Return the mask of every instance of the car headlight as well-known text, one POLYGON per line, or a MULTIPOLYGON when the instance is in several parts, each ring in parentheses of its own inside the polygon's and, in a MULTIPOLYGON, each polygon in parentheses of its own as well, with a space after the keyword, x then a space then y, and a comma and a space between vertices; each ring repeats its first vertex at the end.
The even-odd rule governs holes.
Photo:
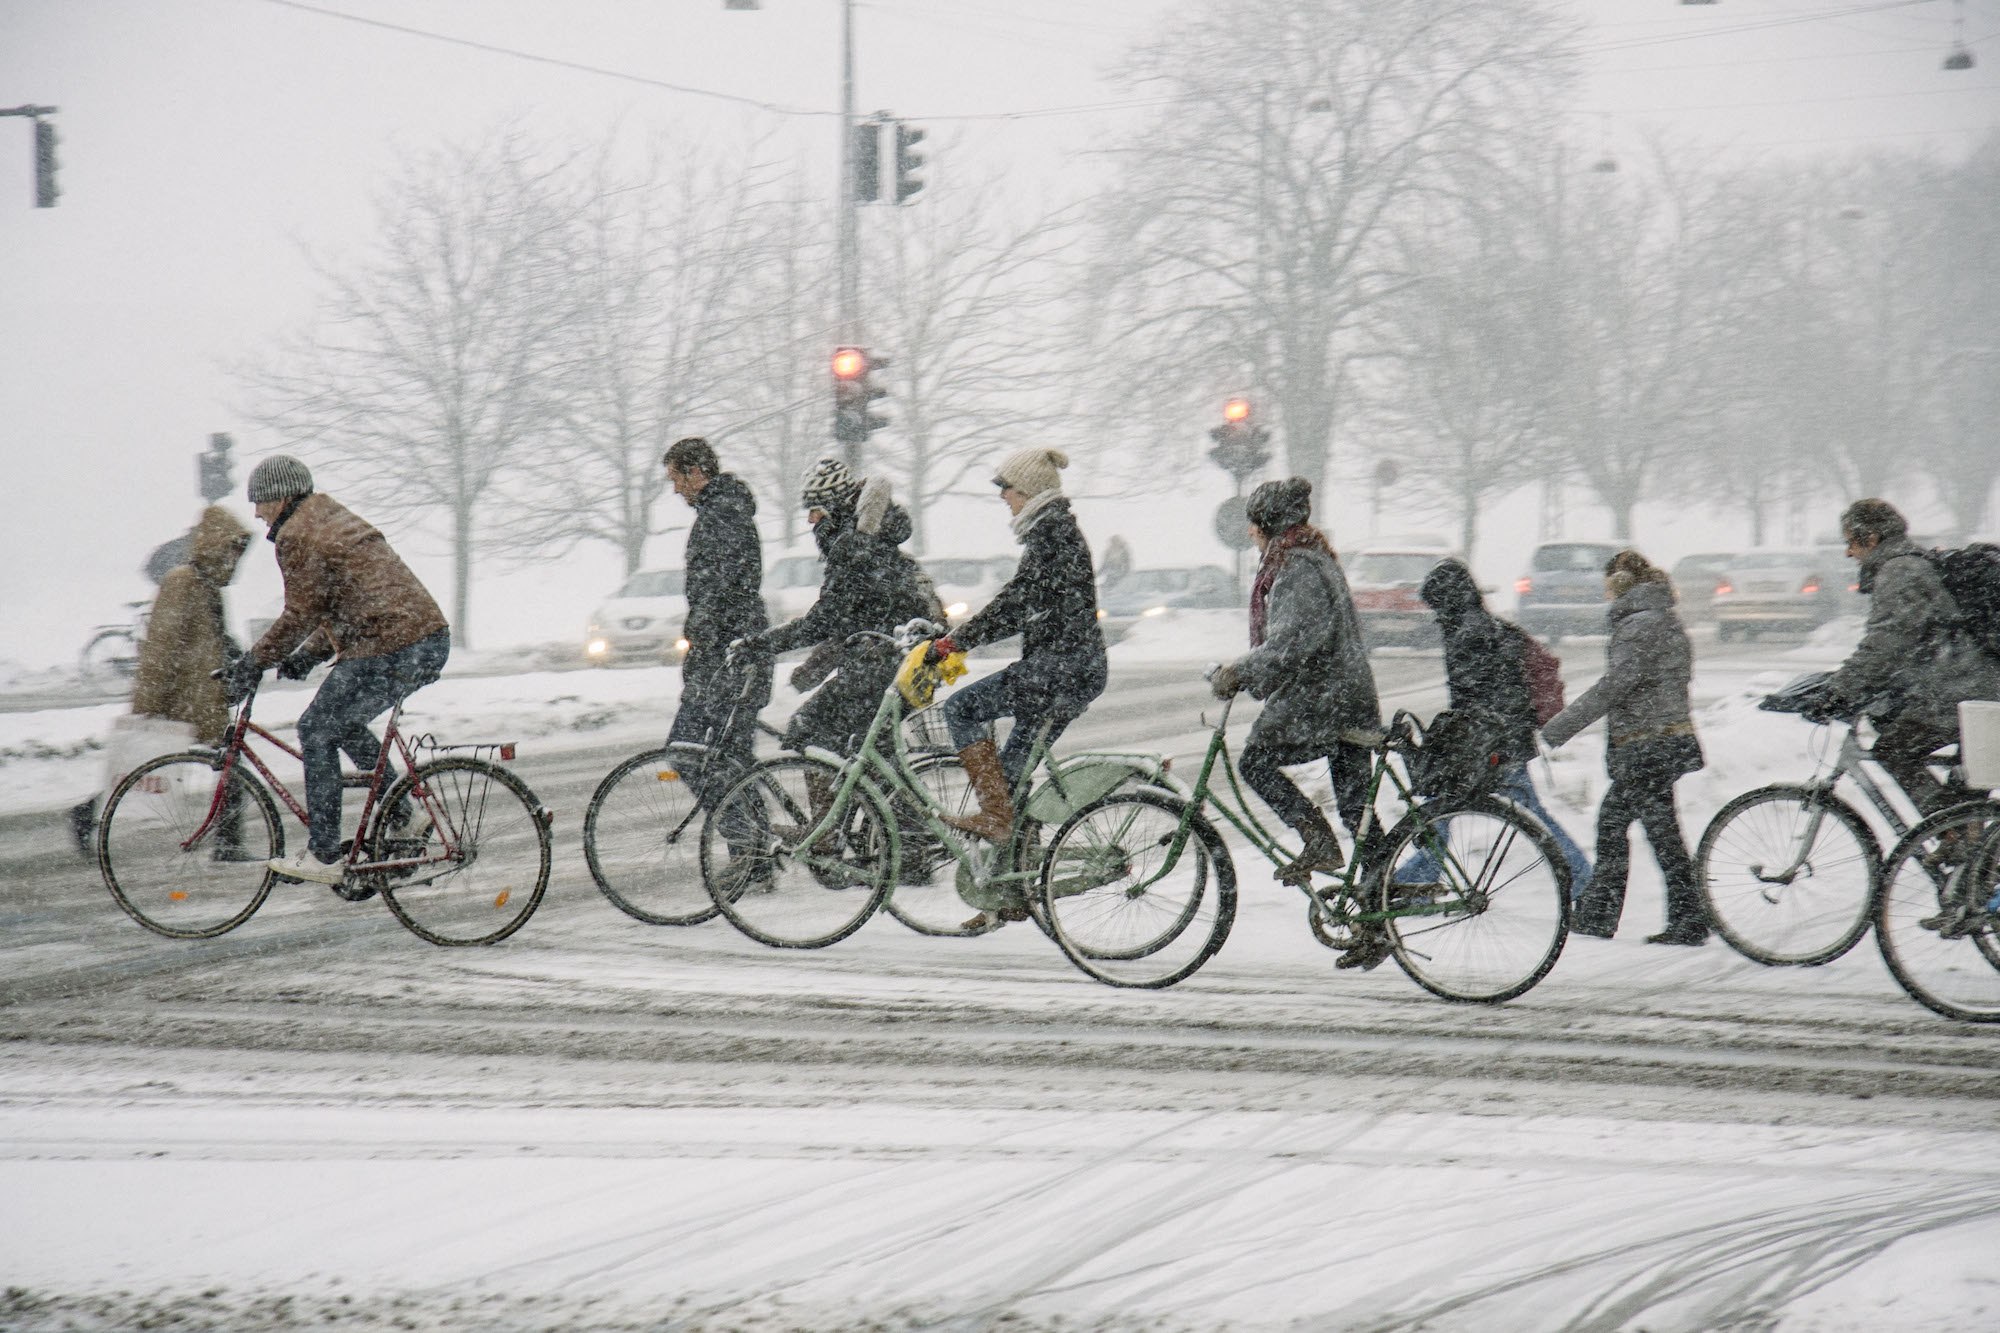
POLYGON ((944 608, 947 619, 955 619, 963 615, 967 609, 967 603, 961 601, 944 608))
POLYGON ((1096 615, 1097 619, 1101 621, 1106 618, 1107 612, 1101 608, 1097 610, 1096 615))
POLYGON ((1168 609, 1165 605, 1148 607, 1140 613, 1144 617, 1151 617, 1163 614, 1168 609))
POLYGON ((688 653, 690 646, 690 642, 685 636, 676 638, 675 645, 676 653, 683 657, 688 653))
POLYGON ((608 641, 603 638, 590 638, 585 645, 585 651, 588 656, 602 656, 608 652, 608 641))

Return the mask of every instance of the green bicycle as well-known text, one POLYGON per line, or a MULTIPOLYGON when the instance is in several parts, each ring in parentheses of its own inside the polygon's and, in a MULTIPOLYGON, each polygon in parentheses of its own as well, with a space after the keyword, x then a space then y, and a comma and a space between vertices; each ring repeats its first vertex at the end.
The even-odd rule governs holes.
MULTIPOLYGON (((1451 1001, 1495 1003, 1521 996, 1546 976, 1561 954, 1567 935, 1568 868, 1539 822, 1504 799, 1489 796, 1419 801, 1409 771, 1422 745, 1422 728, 1413 716, 1399 710, 1385 733, 1354 736, 1374 751, 1366 815, 1345 868, 1324 888, 1301 887, 1308 900, 1308 925, 1322 945, 1380 961, 1384 949, 1420 987, 1451 1001), (1386 831, 1375 815, 1375 800, 1387 785, 1407 812, 1386 831)), ((1056 942, 1078 967, 1101 982, 1120 987, 1156 987, 1184 977, 1221 948, 1234 918, 1235 872, 1228 849, 1209 816, 1212 810, 1276 866, 1292 859, 1251 811, 1225 740, 1233 700, 1224 702, 1199 773, 1188 790, 1166 781, 1108 793, 1070 815, 1052 835, 1041 859, 1040 909, 1056 942), (1192 958, 1165 980, 1157 959, 1170 950, 1192 958), (1228 794, 1211 785, 1218 771, 1227 778, 1228 794), (1204 887, 1216 883, 1212 907, 1204 887)))
POLYGON ((937 708, 926 705, 941 682, 939 669, 922 663, 923 651, 942 628, 915 620, 893 636, 870 632, 853 636, 849 646, 870 641, 894 645, 906 658, 852 757, 814 748, 761 760, 724 789, 703 821, 699 849, 703 882, 717 911, 745 935, 775 948, 819 948, 846 939, 882 907, 908 928, 933 937, 977 934, 962 922, 966 907, 1034 912, 1041 867, 1040 832, 1125 783, 1165 781, 1165 764, 1155 755, 1091 751, 1055 757, 1040 737, 1014 794, 1015 820, 1007 840, 991 844, 946 825, 945 816, 969 813, 972 798, 962 767, 943 739, 937 708))

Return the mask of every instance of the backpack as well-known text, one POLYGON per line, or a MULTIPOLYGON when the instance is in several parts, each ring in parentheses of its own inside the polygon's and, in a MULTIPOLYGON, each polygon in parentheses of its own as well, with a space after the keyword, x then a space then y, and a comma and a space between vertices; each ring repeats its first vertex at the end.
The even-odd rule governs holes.
POLYGON ((1938 572, 1945 589, 1958 606, 1960 627, 1991 656, 2000 658, 2000 546, 1983 542, 1975 542, 1962 547, 1921 552, 1938 572))
POLYGON ((1561 675, 1562 661, 1539 641, 1519 627, 1503 621, 1520 641, 1522 666, 1537 727, 1544 727, 1566 707, 1564 685, 1561 675))
POLYGON ((1424 731, 1421 744, 1410 754, 1410 774, 1413 794, 1429 800, 1470 803, 1497 785, 1501 774, 1500 755, 1492 753, 1474 727, 1463 715, 1448 709, 1440 711, 1424 731))

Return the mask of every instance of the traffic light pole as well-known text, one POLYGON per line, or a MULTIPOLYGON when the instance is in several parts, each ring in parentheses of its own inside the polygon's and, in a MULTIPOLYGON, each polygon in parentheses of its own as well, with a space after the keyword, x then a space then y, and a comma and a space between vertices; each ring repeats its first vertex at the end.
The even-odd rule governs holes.
MULTIPOLYGON (((854 138, 855 114, 854 75, 853 0, 842 0, 842 65, 841 166, 839 186, 838 251, 838 318, 842 342, 860 343, 858 283, 858 211, 854 138)), ((859 461, 851 455, 847 460, 851 467, 859 461)))

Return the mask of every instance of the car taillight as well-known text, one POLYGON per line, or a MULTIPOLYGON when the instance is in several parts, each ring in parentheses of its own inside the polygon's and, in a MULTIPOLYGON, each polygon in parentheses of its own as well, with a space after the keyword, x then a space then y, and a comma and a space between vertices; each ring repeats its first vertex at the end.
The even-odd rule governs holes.
POLYGON ((1800 591, 1802 595, 1815 595, 1820 591, 1821 585, 1819 580, 1815 575, 1807 578, 1801 586, 1800 591))
POLYGON ((1860 592, 1858 581, 1848 585, 1848 592, 1856 594, 1860 592))
POLYGON ((1734 592, 1733 587, 1727 579, 1719 580, 1714 591, 1714 595, 1719 596, 1728 595, 1734 592))
POLYGON ((1517 595, 1526 595, 1532 591, 1533 584, 1532 577, 1522 576, 1516 580, 1515 589, 1517 595))

